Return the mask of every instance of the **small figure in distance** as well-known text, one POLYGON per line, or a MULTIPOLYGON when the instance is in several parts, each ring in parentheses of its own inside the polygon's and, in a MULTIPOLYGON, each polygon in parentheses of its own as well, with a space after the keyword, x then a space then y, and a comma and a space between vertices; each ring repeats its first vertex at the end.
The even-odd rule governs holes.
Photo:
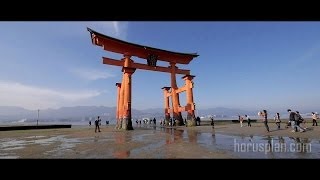
POLYGON ((247 115, 245 115, 248 125, 248 127, 251 127, 251 120, 249 116, 247 115))
POLYGON ((274 117, 275 122, 278 128, 279 131, 280 129, 280 125, 281 121, 280 118, 280 114, 278 113, 276 113, 274 117))
POLYGON ((100 127, 99 127, 101 120, 99 115, 95 121, 95 131, 96 133, 98 129, 98 132, 102 132, 100 131, 100 127))
POLYGON ((209 118, 211 119, 211 125, 213 129, 214 127, 214 118, 213 117, 209 118))
POLYGON ((314 112, 312 112, 312 116, 313 124, 312 126, 318 126, 317 123, 317 119, 319 119, 318 114, 317 114, 314 112))

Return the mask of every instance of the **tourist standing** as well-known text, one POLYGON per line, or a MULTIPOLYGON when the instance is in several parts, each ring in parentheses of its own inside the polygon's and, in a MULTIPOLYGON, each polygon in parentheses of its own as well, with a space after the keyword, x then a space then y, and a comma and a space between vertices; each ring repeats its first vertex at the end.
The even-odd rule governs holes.
POLYGON ((211 119, 211 125, 213 129, 214 127, 214 118, 213 117, 209 118, 211 119))
POLYGON ((98 129, 98 132, 102 132, 100 130, 100 126, 101 120, 99 115, 95 121, 95 131, 96 133, 98 129))
POLYGON ((311 126, 317 126, 317 119, 319 119, 318 114, 317 114, 313 112, 312 111, 312 115, 313 125, 311 126))
POLYGON ((287 111, 289 114, 289 120, 288 127, 290 124, 293 130, 291 131, 293 132, 297 132, 297 129, 295 127, 295 115, 296 113, 291 111, 291 109, 288 109, 287 111))
POLYGON ((276 113, 274 119, 276 124, 278 128, 279 131, 280 128, 281 121, 280 118, 280 114, 278 113, 276 113))
POLYGON ((246 121, 247 119, 248 127, 251 127, 251 120, 249 116, 247 115, 245 115, 246 121))

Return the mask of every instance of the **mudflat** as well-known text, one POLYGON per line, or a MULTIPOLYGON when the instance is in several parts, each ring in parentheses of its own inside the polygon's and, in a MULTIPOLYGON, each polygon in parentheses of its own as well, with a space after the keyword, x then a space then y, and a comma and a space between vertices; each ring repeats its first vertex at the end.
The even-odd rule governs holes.
POLYGON ((252 123, 252 127, 242 127, 237 123, 229 124, 217 124, 214 128, 210 126, 182 127, 169 127, 136 125, 132 131, 117 130, 111 125, 101 127, 101 132, 94 133, 94 126, 73 126, 72 128, 62 129, 27 130, 7 131, 0 132, 0 158, 57 159, 107 159, 122 158, 145 159, 205 159, 228 158, 319 158, 318 152, 319 144, 319 136, 320 130, 319 126, 311 126, 311 124, 307 124, 307 131, 302 133, 298 132, 291 132, 291 128, 286 129, 284 123, 279 131, 274 123, 269 123, 270 132, 266 131, 263 123, 252 123), (258 142, 265 144, 277 142, 285 139, 289 143, 297 143, 297 139, 302 140, 301 142, 308 143, 313 147, 312 151, 302 153, 290 152, 278 152, 264 151, 251 153, 249 152, 240 152, 237 142, 245 143, 258 142))

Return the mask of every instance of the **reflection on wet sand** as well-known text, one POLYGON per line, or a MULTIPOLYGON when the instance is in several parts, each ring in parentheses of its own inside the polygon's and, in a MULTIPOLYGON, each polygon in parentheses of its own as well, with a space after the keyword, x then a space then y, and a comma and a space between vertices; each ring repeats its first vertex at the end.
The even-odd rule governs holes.
POLYGON ((173 142, 172 138, 171 137, 172 133, 173 135, 172 131, 173 133, 173 128, 164 128, 165 133, 167 133, 166 138, 166 144, 172 144, 173 142))
POLYGON ((201 134, 197 131, 193 129, 189 129, 191 130, 187 130, 189 142, 192 143, 197 143, 198 135, 201 134))
POLYGON ((216 133, 213 127, 211 134, 212 132, 212 144, 215 145, 216 145, 216 133))
POLYGON ((126 149, 125 144, 126 143, 130 141, 131 139, 128 133, 129 132, 115 132, 115 140, 116 146, 114 150, 113 156, 116 158, 128 158, 130 155, 130 150, 126 149))
POLYGON ((291 144, 291 147, 293 147, 294 151, 301 153, 304 153, 311 152, 312 148, 311 150, 311 140, 310 140, 307 138, 291 137, 288 138, 292 139, 295 143, 295 145, 293 146, 291 144))
POLYGON ((184 130, 182 129, 174 129, 174 142, 182 142, 183 140, 183 134, 184 130))

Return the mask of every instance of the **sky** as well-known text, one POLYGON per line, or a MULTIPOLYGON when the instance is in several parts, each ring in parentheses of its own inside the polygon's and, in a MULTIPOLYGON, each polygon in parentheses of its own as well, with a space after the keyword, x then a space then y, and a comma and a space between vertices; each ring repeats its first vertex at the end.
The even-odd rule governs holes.
MULTIPOLYGON (((102 56, 118 59, 122 59, 123 55, 104 51, 101 47, 93 45, 87 27, 106 35, 126 41, 142 45, 173 51, 185 53, 196 53, 200 56, 193 59, 189 65, 176 65, 183 69, 189 69, 194 77, 194 100, 198 109, 221 107, 249 110, 284 110, 290 108, 302 111, 320 111, 319 79, 320 51, 320 22, 291 22, 227 21, 191 22, 185 21, 155 22, 149 21, 127 22, 121 21, 117 22, 103 21, 94 22, 76 21, 50 22, 32 21, 20 22, 16 21, 12 22, 0 22, 0 106, 17 106, 32 110, 73 106, 116 106, 116 88, 115 83, 120 82, 122 77, 121 68, 113 66, 102 64, 102 56)), ((163 92, 161 88, 165 86, 170 86, 170 74, 143 70, 137 70, 132 76, 132 108, 138 109, 157 108, 163 108, 163 92)), ((177 75, 178 87, 183 85, 182 75, 177 75)), ((181 105, 185 104, 185 93, 181 93, 180 97, 181 105)), ((164 62, 159 65, 168 66, 164 62)))

